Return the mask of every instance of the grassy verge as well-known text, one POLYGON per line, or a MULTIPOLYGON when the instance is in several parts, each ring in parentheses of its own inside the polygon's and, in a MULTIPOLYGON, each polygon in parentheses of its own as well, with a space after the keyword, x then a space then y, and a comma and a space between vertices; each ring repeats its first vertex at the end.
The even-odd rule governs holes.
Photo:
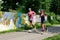
POLYGON ((48 27, 52 26, 51 25, 48 21, 44 24, 48 27))
POLYGON ((12 32, 16 32, 24 30, 22 27, 20 28, 18 28, 14 30, 9 30, 0 32, 0 34, 3 34, 12 32))
POLYGON ((53 24, 53 26, 58 25, 60 25, 60 24, 53 24))
MULTIPOLYGON (((36 23, 34 26, 34 27, 39 28, 41 28, 41 24, 40 23, 36 23)), ((24 25, 23 29, 26 30, 27 30, 31 27, 30 26, 26 24, 27 25, 24 25)), ((47 22, 44 24, 48 27, 52 26, 51 25, 49 22, 47 22)))
POLYGON ((60 40, 60 34, 56 35, 51 37, 49 37, 43 40, 60 40))

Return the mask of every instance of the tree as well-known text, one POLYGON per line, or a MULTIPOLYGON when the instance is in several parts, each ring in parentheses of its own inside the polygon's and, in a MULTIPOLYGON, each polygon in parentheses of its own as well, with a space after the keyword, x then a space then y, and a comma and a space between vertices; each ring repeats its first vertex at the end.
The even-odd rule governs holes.
POLYGON ((37 14, 38 12, 38 11, 40 8, 40 0, 22 0, 22 5, 19 4, 17 10, 19 10, 21 12, 27 13, 28 12, 28 8, 32 8, 32 10, 34 10, 37 14))
POLYGON ((56 13, 54 14, 59 14, 60 16, 60 0, 52 0, 51 7, 50 6, 50 11, 56 13))
POLYGON ((60 0, 57 0, 57 10, 56 14, 59 14, 60 16, 60 0))
POLYGON ((3 1, 2 5, 2 9, 0 10, 4 11, 8 11, 9 9, 10 8, 14 10, 17 10, 18 11, 27 13, 28 12, 28 8, 32 8, 32 10, 34 10, 37 14, 38 12, 38 10, 41 9, 45 9, 47 13, 48 12, 54 12, 55 14, 59 14, 60 12, 60 0, 14 0, 16 1, 12 0, 1 0, 3 1))
POLYGON ((0 11, 2 7, 1 4, 3 3, 2 0, 0 0, 0 11))
POLYGON ((16 1, 18 0, 13 1, 15 0, 1 0, 3 1, 2 6, 3 8, 0 10, 5 11, 9 11, 9 9, 11 9, 16 10, 17 6, 16 3, 18 3, 16 2, 21 3, 21 0, 16 1))
POLYGON ((49 12, 50 10, 52 0, 45 0, 45 8, 46 12, 49 12))
POLYGON ((32 8, 32 10, 33 10, 37 13, 40 7, 40 0, 28 0, 25 5, 26 7, 27 12, 28 10, 28 8, 32 8))

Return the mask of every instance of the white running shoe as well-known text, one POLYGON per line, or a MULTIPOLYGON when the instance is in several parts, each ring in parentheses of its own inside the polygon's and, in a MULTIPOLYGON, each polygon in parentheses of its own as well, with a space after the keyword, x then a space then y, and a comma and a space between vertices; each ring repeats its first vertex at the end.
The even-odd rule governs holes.
POLYGON ((28 30, 28 33, 31 33, 32 31, 33 30, 28 30))

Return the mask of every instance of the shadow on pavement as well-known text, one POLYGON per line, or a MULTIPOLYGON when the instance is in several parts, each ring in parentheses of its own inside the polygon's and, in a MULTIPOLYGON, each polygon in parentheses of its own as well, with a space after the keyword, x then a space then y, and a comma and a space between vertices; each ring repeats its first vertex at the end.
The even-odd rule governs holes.
MULTIPOLYGON (((51 26, 53 27, 48 27, 48 32, 53 33, 60 33, 60 26, 51 26)), ((43 30, 41 29, 41 28, 37 30, 39 31, 43 30)))

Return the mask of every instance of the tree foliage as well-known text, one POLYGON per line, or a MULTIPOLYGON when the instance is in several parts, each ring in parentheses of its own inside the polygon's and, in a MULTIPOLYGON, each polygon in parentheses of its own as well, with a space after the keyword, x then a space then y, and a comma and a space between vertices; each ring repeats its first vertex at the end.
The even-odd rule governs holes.
POLYGON ((54 12, 55 14, 59 14, 60 12, 60 0, 1 0, 4 2, 0 5, 4 8, 0 9, 3 11, 8 11, 9 9, 9 8, 22 12, 26 12, 24 13, 28 12, 28 8, 32 8, 32 10, 34 10, 37 14, 38 12, 38 10, 41 9, 45 9, 47 13, 48 12, 54 12))

